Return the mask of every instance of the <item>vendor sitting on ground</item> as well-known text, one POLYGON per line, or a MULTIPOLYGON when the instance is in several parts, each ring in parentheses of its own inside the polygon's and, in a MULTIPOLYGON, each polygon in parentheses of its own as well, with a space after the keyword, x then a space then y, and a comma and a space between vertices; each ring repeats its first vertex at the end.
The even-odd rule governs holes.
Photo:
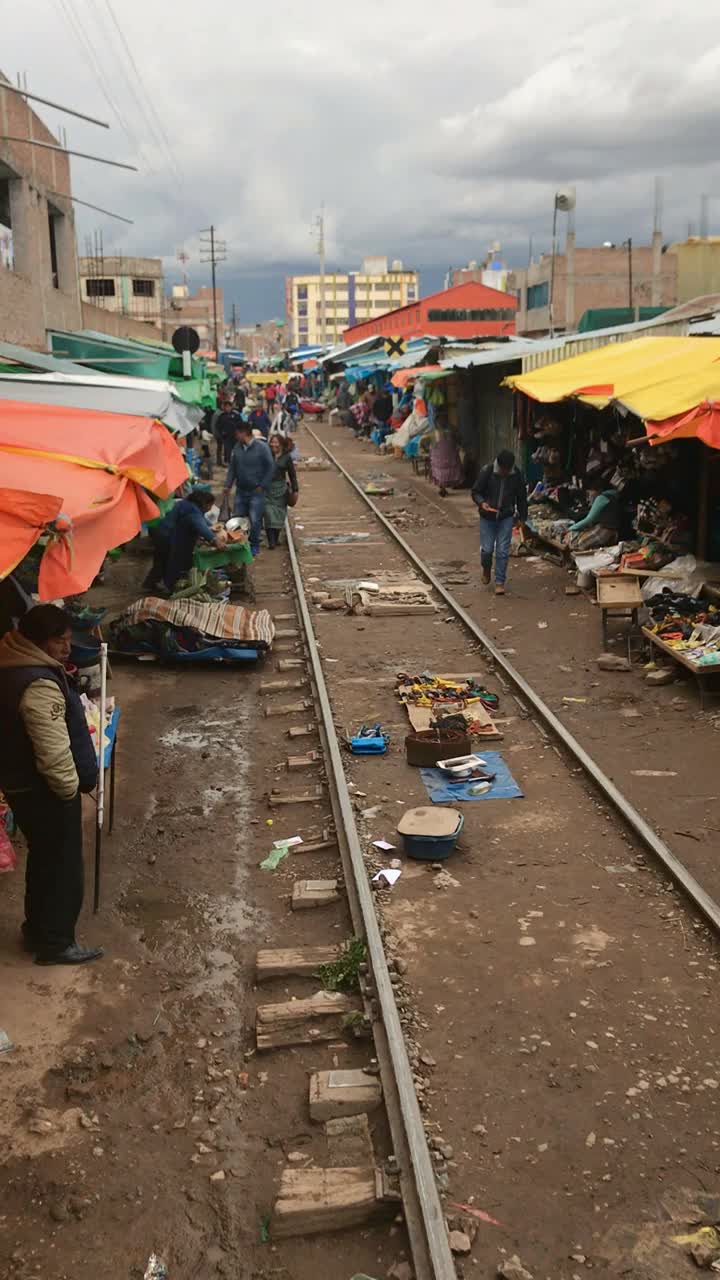
POLYGON ((611 486, 603 487, 601 480, 596 478, 591 481, 587 490, 587 496, 590 506, 586 516, 568 527, 565 535, 569 546, 574 550, 586 550, 615 544, 619 541, 622 516, 619 493, 611 486))
POLYGON ((91 792, 97 782, 98 759, 81 701, 66 670, 71 648, 70 616, 51 603, 32 608, 20 618, 18 630, 9 631, 0 642, 0 787, 28 844, 24 922, 21 932, 25 949, 35 953, 37 964, 79 965, 102 957, 102 950, 77 944, 74 931, 82 907, 84 878, 81 793, 91 792))
POLYGON ((153 565, 143 584, 147 591, 162 590, 172 593, 177 582, 188 573, 192 566, 193 557, 198 541, 203 541, 219 549, 226 545, 223 534, 214 532, 204 514, 214 505, 214 497, 209 487, 197 486, 186 498, 178 500, 163 519, 149 529, 149 534, 154 550, 153 565))

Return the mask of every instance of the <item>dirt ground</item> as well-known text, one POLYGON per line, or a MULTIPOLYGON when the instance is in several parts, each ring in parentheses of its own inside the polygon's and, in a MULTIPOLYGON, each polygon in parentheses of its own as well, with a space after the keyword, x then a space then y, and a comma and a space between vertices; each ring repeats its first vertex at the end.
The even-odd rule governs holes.
MULTIPOLYGON (((275 838, 319 831, 329 819, 329 802, 269 810, 268 788, 286 785, 287 726, 310 718, 265 718, 260 682, 276 674, 278 654, 258 670, 192 670, 116 664, 112 689, 122 709, 116 830, 106 843, 101 911, 83 916, 81 935, 108 948, 104 961, 85 970, 37 969, 18 948, 22 872, 0 878, 0 1021, 16 1048, 0 1058, 0 1278, 78 1280, 87 1275, 140 1280, 153 1250, 167 1258, 170 1279, 349 1280, 358 1272, 383 1280, 408 1251, 399 1223, 304 1241, 262 1242, 263 1226, 289 1155, 327 1165, 333 1156, 307 1112, 307 1075, 312 1069, 366 1064, 372 1046, 343 1042, 259 1055, 255 1052, 255 1004, 309 994, 307 983, 277 981, 259 995, 253 984, 256 948, 333 941, 350 933, 345 905, 291 914, 289 899, 294 878, 338 875, 337 858, 328 852, 289 858, 273 874, 257 869, 275 838)), ((397 815, 427 799, 420 777, 404 760, 405 714, 392 691, 398 668, 475 671, 500 693, 503 740, 497 745, 526 798, 465 804, 462 841, 443 871, 403 858, 400 882, 378 900, 407 972, 401 997, 429 1131, 449 1144, 438 1164, 445 1200, 486 1211, 502 1225, 461 1218, 478 1232, 460 1274, 492 1277, 503 1258, 518 1252, 536 1280, 571 1280, 588 1272, 637 1280, 679 1280, 696 1270, 676 1244, 668 1197, 684 1187, 713 1193, 720 1185, 715 1026, 718 1020, 717 945, 595 795, 535 727, 445 610, 427 618, 370 619, 314 612, 338 729, 380 719, 393 738, 386 758, 347 760, 362 834, 396 843, 397 815)), ((498 602, 480 590, 475 521, 463 494, 444 499, 346 435, 319 426, 357 476, 384 470, 397 476, 397 497, 380 501, 400 515, 403 532, 446 578, 457 595, 648 816, 712 892, 716 733, 690 687, 648 690, 637 671, 625 676, 596 674, 600 619, 584 597, 565 598, 566 575, 542 561, 513 564, 509 597, 498 602), (659 782, 632 773, 648 767, 675 774, 659 782), (563 707, 562 695, 588 698, 563 707)), ((303 473, 294 524, 305 579, 404 566, 402 558, 337 473, 303 473), (364 548, 309 546, 304 539, 333 530, 368 530, 364 548)), ((286 553, 263 553, 255 568, 259 607, 289 613, 286 553)), ((114 610, 134 596, 145 562, 134 552, 125 556, 93 597, 114 610)), ((373 1118, 372 1137, 379 1160, 389 1151, 383 1120, 373 1118)), ((305 433, 301 449, 318 453, 305 433)))

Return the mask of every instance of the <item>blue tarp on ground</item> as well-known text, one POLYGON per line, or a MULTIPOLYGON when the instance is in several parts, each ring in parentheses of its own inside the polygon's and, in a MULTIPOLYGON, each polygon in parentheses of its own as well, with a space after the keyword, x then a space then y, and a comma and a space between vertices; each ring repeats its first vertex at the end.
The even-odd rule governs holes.
POLYGON ((486 773, 497 775, 488 791, 478 795, 470 794, 470 788, 478 783, 469 782, 461 786, 449 785, 445 771, 434 768, 422 768, 420 772, 430 800, 434 803, 452 803, 460 801, 523 798, 524 794, 516 782, 500 754, 495 752, 480 751, 481 758, 486 761, 486 773))

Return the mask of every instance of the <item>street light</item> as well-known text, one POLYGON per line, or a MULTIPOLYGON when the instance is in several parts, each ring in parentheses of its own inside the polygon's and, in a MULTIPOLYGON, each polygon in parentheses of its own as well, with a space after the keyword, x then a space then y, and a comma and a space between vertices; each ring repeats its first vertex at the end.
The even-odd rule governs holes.
POLYGON ((557 252, 557 217, 558 211, 570 214, 575 209, 576 201, 576 195, 574 186, 561 189, 555 193, 554 202, 553 218, 551 271, 549 305, 549 318, 550 336, 554 338, 554 291, 555 263, 557 252))

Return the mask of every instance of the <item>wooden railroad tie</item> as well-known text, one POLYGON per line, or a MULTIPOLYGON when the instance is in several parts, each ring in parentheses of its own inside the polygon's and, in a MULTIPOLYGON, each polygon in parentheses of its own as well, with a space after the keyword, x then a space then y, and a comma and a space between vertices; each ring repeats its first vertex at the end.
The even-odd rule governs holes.
POLYGON ((326 1169, 303 1169, 287 1168, 282 1173, 278 1198, 275 1204, 271 1224, 271 1238, 276 1239, 322 1233, 363 1225, 398 1212, 398 1195, 390 1192, 382 1171, 370 1166, 326 1169))
POLYGON ((275 639, 282 640, 297 639, 300 635, 300 631, 296 628, 284 628, 280 629, 276 628, 275 633, 275 639))
POLYGON ((285 679, 266 681, 262 681, 260 685, 260 693, 267 694, 299 690, 307 686, 308 682, 307 677, 298 679, 285 679))
POLYGON ((360 1070, 319 1071, 311 1075, 309 1085, 309 1107, 311 1119, 319 1122, 371 1112, 382 1104, 382 1087, 379 1079, 360 1070))
POLYGON ((341 946, 315 946, 296 948, 272 949, 261 949, 256 954, 256 979, 258 983, 282 976, 316 977, 321 966, 332 963, 337 960, 341 952, 341 946))
POLYGON ((277 669, 281 672, 301 669, 305 667, 305 660, 301 657, 296 658, 280 659, 277 664, 277 669))
POLYGON ((291 904, 293 911, 312 909, 330 905, 339 900, 340 896, 337 889, 338 881, 334 879, 306 879, 294 881, 291 904))
POLYGON ((287 768, 289 771, 300 770, 310 767, 315 764, 320 760, 320 753, 316 751, 310 751, 302 755, 296 755, 287 757, 287 768))
POLYGON ((317 726, 313 723, 309 723, 303 726, 293 726, 288 729, 288 736, 292 739, 313 735, 317 730, 317 726))
POLYGON ((274 615, 273 620, 274 623, 285 622, 297 622, 297 615, 294 613, 286 613, 284 614, 278 614, 274 615))
POLYGON ((265 713, 266 717, 284 715, 299 714, 314 709, 314 705, 311 699, 306 699, 294 703, 265 707, 265 713))
POLYGON ((340 993, 321 990, 309 998, 257 1006, 256 1014, 256 1042, 258 1051, 342 1039, 345 1032, 344 1019, 351 1013, 358 1013, 357 1005, 350 996, 340 993))
POLYGON ((323 786, 319 785, 311 790, 301 793, 284 793, 274 790, 269 793, 268 800, 270 806, 274 807, 279 805, 283 805, 318 802, 324 798, 323 786))

